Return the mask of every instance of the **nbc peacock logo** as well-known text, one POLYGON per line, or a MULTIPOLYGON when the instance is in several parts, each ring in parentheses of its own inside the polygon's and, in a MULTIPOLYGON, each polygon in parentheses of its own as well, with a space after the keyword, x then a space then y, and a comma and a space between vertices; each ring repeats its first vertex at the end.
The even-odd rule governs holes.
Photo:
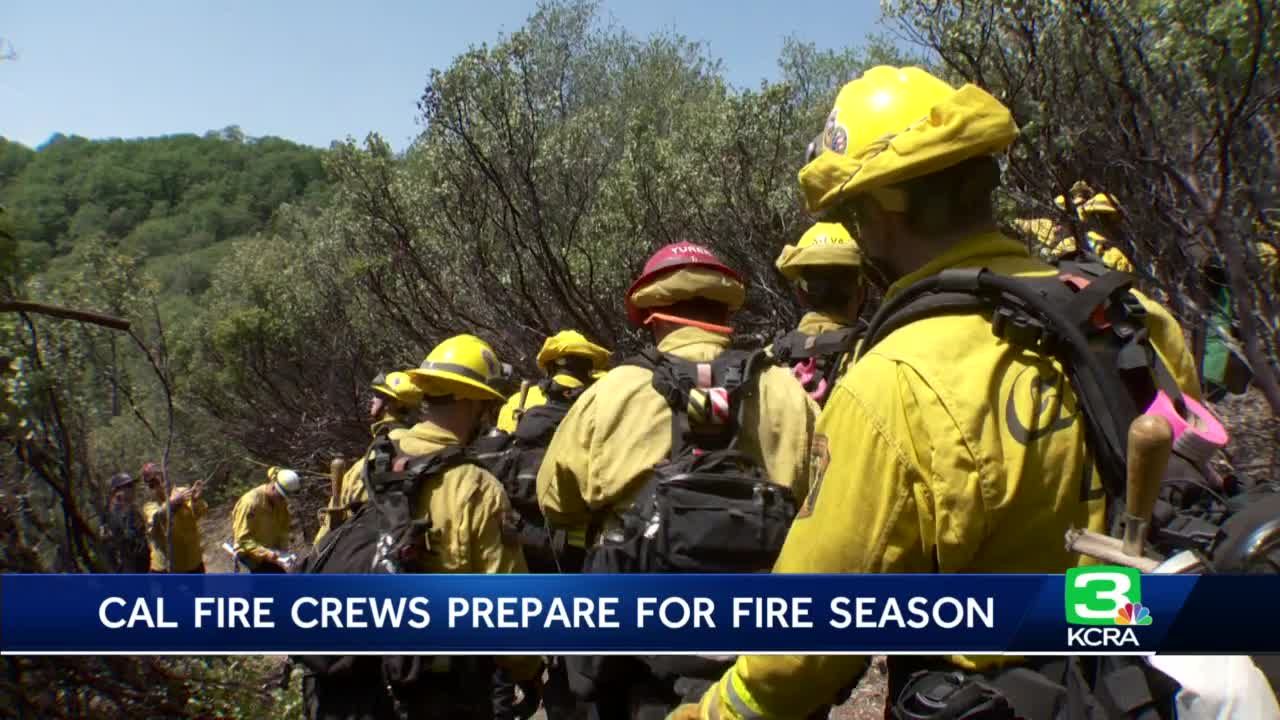
POLYGON ((1143 626, 1152 624, 1151 612, 1140 603, 1126 603, 1117 613, 1115 617, 1115 624, 1120 626, 1135 625, 1143 626))

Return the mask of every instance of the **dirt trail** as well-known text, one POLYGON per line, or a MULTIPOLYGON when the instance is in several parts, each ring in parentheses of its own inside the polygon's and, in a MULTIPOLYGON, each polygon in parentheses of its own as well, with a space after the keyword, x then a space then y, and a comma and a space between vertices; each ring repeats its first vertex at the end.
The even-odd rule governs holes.
POLYGON ((231 512, 234 506, 234 500, 215 506, 211 505, 206 515, 200 522, 200 531, 204 549, 204 562, 207 573, 229 573, 233 571, 231 558, 221 547, 223 542, 228 542, 232 539, 231 524, 231 512))

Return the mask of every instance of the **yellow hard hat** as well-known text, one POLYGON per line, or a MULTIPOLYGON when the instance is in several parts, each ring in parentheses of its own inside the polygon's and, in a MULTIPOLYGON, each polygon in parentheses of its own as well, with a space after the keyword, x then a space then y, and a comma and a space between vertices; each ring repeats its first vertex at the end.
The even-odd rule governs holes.
POLYGON ((789 281, 796 282, 806 268, 839 266, 846 267, 860 267, 862 263, 862 255, 858 246, 843 224, 837 223, 816 223, 807 230, 796 244, 785 246, 774 264, 789 281))
POLYGON ((1105 193, 1098 193, 1081 205, 1079 209, 1079 214, 1082 219, 1086 216, 1092 214, 1118 214, 1119 210, 1113 198, 1105 193))
POLYGON ((1067 204, 1066 199, 1064 195, 1059 195, 1054 198, 1054 202, 1055 206, 1064 211, 1067 209, 1067 204))
POLYGON ((396 371, 384 374, 380 373, 372 382, 372 389, 391 400, 401 407, 412 407, 419 404, 424 391, 416 384, 411 376, 406 372, 396 371))
POLYGON ((564 330, 546 339, 537 357, 537 366, 544 371, 549 371, 554 362, 570 355, 584 357, 591 361, 593 369, 601 369, 607 365, 610 354, 608 350, 591 342, 580 332, 573 330, 564 330))
POLYGON ((826 123, 817 155, 799 172, 799 181, 810 212, 823 213, 862 193, 869 193, 888 211, 905 212, 906 196, 893 185, 942 170, 972 158, 1001 152, 1013 143, 1018 131, 1008 108, 982 89, 969 83, 957 90, 920 68, 876 66, 842 87, 826 123))
POLYGON ((446 339, 432 349, 419 368, 408 370, 409 374, 428 396, 451 395, 462 399, 503 400, 502 394, 494 388, 494 383, 501 380, 502 366, 496 354, 487 342, 470 334, 463 334, 446 339))

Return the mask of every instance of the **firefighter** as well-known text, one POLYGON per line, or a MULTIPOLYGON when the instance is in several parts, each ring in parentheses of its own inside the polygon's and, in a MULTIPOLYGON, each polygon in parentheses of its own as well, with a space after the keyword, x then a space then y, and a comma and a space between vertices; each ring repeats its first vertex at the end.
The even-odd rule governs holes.
POLYGON ((267 472, 267 482, 249 489, 235 504, 232 515, 234 547, 238 561, 244 563, 252 573, 283 573, 288 571, 287 548, 289 543, 291 522, 288 497, 301 489, 300 475, 293 470, 270 467, 267 472))
POLYGON ((607 369, 610 354, 608 350, 591 342, 581 333, 575 330, 565 330, 546 338, 537 356, 537 365, 546 377, 537 383, 523 382, 520 390, 509 397, 499 412, 497 428, 501 432, 512 433, 524 412, 547 402, 550 398, 567 405, 607 369))
POLYGON ((370 401, 369 416, 372 421, 370 429, 372 437, 376 437, 395 429, 407 427, 413 424, 413 415, 418 408, 422 395, 421 391, 406 372, 393 372, 385 374, 379 373, 371 384, 373 394, 370 401))
MULTIPOLYGON (((993 334, 991 321, 979 311, 934 314, 896 327, 871 347, 865 339, 856 361, 839 381, 818 423, 812 488, 773 570, 779 573, 1061 573, 1081 561, 1064 547, 1063 536, 1071 526, 1106 532, 1106 494, 1081 492, 1081 478, 1090 477, 1083 416, 1056 360, 1025 353, 993 334)), ((1030 257, 1026 245, 1000 234, 994 221, 991 196, 1001 181, 995 155, 1009 147, 1018 132, 1008 108, 974 84, 957 89, 921 69, 880 66, 870 69, 841 89, 819 142, 821 149, 800 172, 799 180, 810 211, 855 231, 870 275, 885 289, 886 307, 908 287, 952 268, 987 268, 1004 276, 1055 277, 1052 267, 1030 257)), ((676 718, 802 718, 857 682, 868 662, 859 656, 743 656, 703 697, 700 706, 681 706, 676 718)), ((954 671, 1001 681, 1000 667, 1028 660, 998 657, 896 658, 889 659, 889 702, 914 697, 907 684, 916 669, 929 671, 920 678, 953 677, 954 671)), ((1195 367, 1178 327, 1166 310, 1139 295, 1152 344, 1186 396, 1200 397, 1195 367)), ((1018 710, 1024 717, 1041 720, 1034 710, 1018 710)))
POLYGON ((143 506, 143 515, 150 547, 150 573, 204 573, 203 547, 198 522, 207 512, 209 504, 202 498, 203 482, 199 480, 191 486, 175 486, 166 497, 165 490, 166 486, 164 474, 156 463, 146 463, 140 473, 152 498, 143 506))
MULTIPOLYGON (((656 369, 626 362, 610 371, 582 394, 569 410, 552 439, 537 475, 537 498, 550 526, 568 531, 570 542, 588 549, 586 572, 610 572, 603 565, 613 552, 600 550, 625 528, 625 517, 661 462, 676 459, 673 447, 677 434, 672 400, 655 389, 656 369)), ((704 370, 710 379, 717 357, 736 358, 729 350, 732 330, 727 323, 744 302, 747 288, 740 275, 704 246, 683 242, 662 247, 650 258, 626 295, 627 316, 634 326, 648 329, 653 343, 648 356, 660 360, 666 355, 704 370)), ((808 488, 808 449, 818 408, 788 371, 762 360, 753 391, 742 398, 743 406, 724 414, 740 413, 735 446, 766 471, 770 481, 787 488, 800 501, 808 488)), ((639 708, 664 710, 677 705, 683 693, 674 680, 630 657, 598 662, 589 658, 566 658, 571 687, 578 696, 595 703, 595 710, 601 718, 628 716, 639 708)), ((695 409, 681 412, 684 422, 710 424, 700 401, 695 409)))
POLYGON ((796 329, 775 339, 770 348, 771 355, 780 364, 791 369, 815 401, 822 404, 852 354, 857 334, 855 326, 867 293, 861 274, 862 256, 855 241, 843 226, 835 223, 816 223, 807 230, 796 244, 785 247, 774 265, 795 286, 802 304, 808 309, 796 329))
POLYGON ((106 516, 104 520, 104 540, 113 570, 124 573, 146 573, 149 568, 150 554, 145 523, 135 503, 134 488, 137 480, 127 473, 119 473, 110 479, 110 494, 106 516))
MULTIPOLYGON (((504 532, 503 519, 510 506, 498 480, 478 465, 462 461, 423 481, 413 505, 415 519, 427 521, 421 572, 490 574, 525 573, 527 568, 516 537, 504 532)), ((493 385, 501 379, 502 367, 488 343, 472 335, 460 335, 444 340, 429 353, 419 368, 407 371, 424 394, 419 423, 395 434, 399 454, 410 459, 469 443, 479 433, 504 397, 493 385)), ((397 691, 397 702, 411 720, 492 717, 491 682, 496 666, 506 669, 527 695, 539 696, 542 661, 536 657, 489 658, 474 656, 438 656, 431 658, 423 681, 397 691)), ((379 677, 335 678, 308 675, 303 682, 308 718, 401 717, 386 705, 388 698, 379 677)))
MULTIPOLYGON (((384 435, 395 436, 410 427, 421 401, 422 391, 408 373, 399 371, 388 373, 379 373, 371 383, 372 394, 368 414, 371 421, 370 432, 374 438, 384 435)), ((331 498, 331 507, 321 511, 320 526, 313 543, 318 544, 327 533, 346 519, 353 508, 365 500, 366 494, 362 478, 363 458, 352 465, 343 476, 339 485, 338 498, 331 498)))

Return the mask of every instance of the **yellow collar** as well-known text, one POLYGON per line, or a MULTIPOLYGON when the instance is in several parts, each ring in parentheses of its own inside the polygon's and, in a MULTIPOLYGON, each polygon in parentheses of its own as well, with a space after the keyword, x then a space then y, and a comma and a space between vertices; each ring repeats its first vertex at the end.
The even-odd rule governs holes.
POLYGON ((986 259, 1004 256, 1018 256, 1029 257, 1029 252, 1023 243, 1003 235, 995 231, 991 231, 972 236, 956 244, 918 269, 904 276, 892 284, 885 296, 889 298, 921 280, 939 273, 943 270, 955 267, 970 267, 982 265, 986 259))
POLYGON ((431 421, 423 420, 407 430, 406 434, 418 440, 442 446, 459 445, 460 441, 456 435, 431 421))
POLYGON ((730 337, 695 327, 686 326, 678 328, 667 335, 658 343, 658 350, 663 353, 671 353, 688 346, 700 344, 712 344, 727 348, 730 343, 730 337))
POLYGON ((849 326, 848 320, 834 314, 815 311, 810 311, 804 315, 798 323, 797 330, 803 334, 812 336, 843 329, 849 326))

